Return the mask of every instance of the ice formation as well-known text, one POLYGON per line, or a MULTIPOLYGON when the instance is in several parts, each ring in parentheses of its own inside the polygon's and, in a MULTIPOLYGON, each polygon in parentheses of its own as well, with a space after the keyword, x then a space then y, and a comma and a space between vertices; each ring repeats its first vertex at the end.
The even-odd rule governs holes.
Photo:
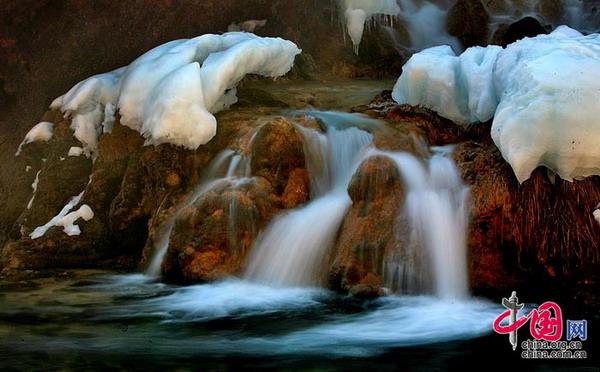
POLYGON ((366 22, 372 17, 379 14, 381 15, 396 16, 400 13, 400 9, 396 1, 397 0, 342 0, 341 4, 346 22, 347 31, 352 41, 354 47, 354 51, 358 54, 358 49, 363 35, 366 22))
POLYGON ((86 204, 82 205, 77 211, 70 212, 80 201, 84 193, 83 190, 80 194, 72 198, 62 209, 57 215, 44 225, 36 228, 34 230, 30 235, 31 239, 36 239, 42 237, 51 227, 58 226, 62 226, 65 233, 70 236, 79 235, 81 231, 78 225, 74 223, 80 218, 86 221, 91 220, 94 216, 92 209, 86 204))
POLYGON ((562 25, 550 34, 520 40, 503 49, 496 46, 470 48, 457 57, 448 46, 431 48, 414 55, 406 64, 394 88, 392 96, 396 102, 425 106, 458 123, 485 122, 493 117, 492 138, 513 169, 520 183, 527 179, 536 167, 542 164, 567 180, 600 174, 600 105, 600 34, 583 35, 575 30, 562 25))
POLYGON ((23 146, 30 143, 38 141, 48 142, 52 138, 53 134, 53 128, 54 124, 49 122, 40 122, 33 127, 26 135, 25 137, 18 147, 15 156, 20 155, 23 146))
POLYGON ((278 77, 287 73, 292 67, 295 57, 301 50, 292 42, 279 38, 261 38, 253 34, 241 32, 232 32, 221 35, 206 34, 195 38, 172 41, 150 50, 125 67, 106 73, 93 76, 77 84, 64 95, 54 100, 50 108, 59 109, 72 118, 72 128, 75 132, 75 137, 82 142, 84 155, 94 157, 99 135, 112 130, 115 112, 119 110, 122 124, 140 132, 146 139, 148 144, 170 143, 194 149, 207 142, 215 135, 217 123, 213 114, 227 108, 237 101, 235 86, 247 74, 256 74, 267 77, 278 77))

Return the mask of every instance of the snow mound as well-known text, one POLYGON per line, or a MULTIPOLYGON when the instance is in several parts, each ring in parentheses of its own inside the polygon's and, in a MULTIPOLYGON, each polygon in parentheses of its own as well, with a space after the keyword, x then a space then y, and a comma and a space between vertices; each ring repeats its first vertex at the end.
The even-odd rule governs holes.
POLYGON ((364 31, 366 23, 369 19, 376 15, 397 16, 401 10, 396 1, 397 0, 342 0, 341 4, 346 21, 346 27, 353 44, 355 53, 358 54, 358 50, 364 31))
POLYGON ((41 122, 37 124, 28 132, 23 140, 18 147, 15 156, 19 156, 21 152, 24 145, 34 142, 39 141, 47 142, 52 138, 53 134, 53 130, 54 124, 49 122, 41 122))
POLYGON ((518 180, 522 182, 529 178, 532 171, 540 165, 545 166, 567 180, 577 179, 600 174, 600 104, 600 34, 585 35, 562 25, 551 34, 522 39, 503 49, 497 46, 470 48, 457 57, 449 46, 430 48, 414 55, 403 67, 403 71, 394 88, 392 96, 397 103, 425 106, 436 111, 442 116, 462 124, 488 121, 493 117, 492 138, 512 168, 518 180))
POLYGON ((229 107, 237 101, 235 86, 247 73, 276 78, 285 74, 291 69, 295 58, 301 51, 293 42, 278 38, 262 38, 250 33, 240 32, 231 32, 220 35, 209 34, 190 39, 175 40, 152 49, 135 60, 128 66, 106 73, 93 76, 77 84, 64 95, 54 100, 50 108, 59 109, 72 118, 72 128, 83 146, 85 156, 95 157, 99 134, 112 131, 115 112, 119 110, 122 124, 140 132, 146 139, 147 144, 169 143, 195 149, 211 140, 216 132, 217 122, 213 114, 229 107))

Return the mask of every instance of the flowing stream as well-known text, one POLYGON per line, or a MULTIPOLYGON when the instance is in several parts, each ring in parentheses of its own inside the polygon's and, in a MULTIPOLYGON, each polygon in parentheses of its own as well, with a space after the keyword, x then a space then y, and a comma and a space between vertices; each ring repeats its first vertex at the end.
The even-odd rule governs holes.
MULTIPOLYGON (((379 151, 375 148, 370 130, 381 122, 359 115, 337 112, 305 111, 292 114, 313 116, 319 120, 322 130, 297 127, 303 137, 311 186, 311 200, 304 205, 276 216, 259 236, 251 249, 244 277, 183 287, 162 283, 158 280, 177 212, 162 225, 152 257, 145 274, 126 275, 84 274, 82 280, 58 280, 25 290, 0 292, 0 350, 11 350, 0 358, 0 364, 27 361, 26 368, 35 365, 43 369, 43 360, 33 357, 41 349, 68 364, 74 352, 84 353, 98 366, 112 366, 110 358, 135 364, 173 367, 179 359, 212 360, 218 369, 224 359, 227 366, 235 366, 235 360, 258 360, 257 365, 268 368, 268 357, 306 360, 311 356, 326 357, 328 361, 343 358, 378 358, 389 353, 419 361, 420 365, 436 368, 435 359, 418 357, 414 353, 438 348, 446 342, 484 337, 491 332, 491 323, 500 311, 499 305, 468 297, 465 243, 468 209, 468 193, 447 150, 441 149, 425 160, 409 154, 379 151), (408 215, 413 250, 423 256, 422 265, 406 265, 399 256, 392 255, 384 261, 386 283, 392 294, 375 300, 365 301, 332 293, 322 286, 339 228, 351 204, 346 188, 359 163, 373 155, 388 156, 397 166, 407 190, 405 205, 397 212, 408 215), (403 289, 414 284, 418 295, 405 295, 403 289), (54 321, 39 323, 40 318, 54 321)), ((241 181, 251 176, 248 159, 231 150, 225 150, 213 160, 202 181, 183 203, 182 209, 221 182, 241 181)))
POLYGON ((318 285, 326 268, 327 256, 333 245, 342 221, 351 203, 346 189, 364 151, 372 141, 372 136, 363 130, 352 127, 344 127, 346 114, 330 113, 323 122, 326 130, 324 134, 308 129, 302 129, 306 143, 305 148, 313 189, 313 198, 307 205, 277 217, 257 240, 252 249, 245 277, 254 280, 277 286, 297 286, 318 285))

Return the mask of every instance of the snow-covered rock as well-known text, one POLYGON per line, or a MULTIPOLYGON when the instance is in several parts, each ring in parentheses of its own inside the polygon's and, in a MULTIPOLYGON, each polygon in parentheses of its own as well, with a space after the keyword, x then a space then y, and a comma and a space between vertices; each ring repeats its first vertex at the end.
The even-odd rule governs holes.
POLYGON ((49 122, 41 122, 37 124, 28 132, 23 140, 18 147, 15 156, 20 155, 23 146, 30 143, 38 141, 48 142, 52 138, 53 134, 53 130, 54 124, 49 122))
POLYGON ((279 38, 261 38, 253 34, 242 32, 231 32, 220 35, 207 34, 195 38, 172 41, 150 50, 125 67, 103 74, 93 76, 77 84, 63 96, 59 97, 51 104, 51 108, 62 110, 66 116, 72 116, 72 128, 75 132, 75 137, 82 142, 84 155, 94 157, 99 134, 112 131, 115 112, 119 110, 122 124, 140 132, 146 139, 148 144, 171 143, 193 149, 208 142, 215 135, 217 123, 213 114, 229 107, 237 101, 235 86, 247 73, 276 78, 285 74, 292 68, 295 56, 302 51, 292 42, 279 38))
POLYGON ((88 205, 84 204, 76 211, 70 212, 80 201, 84 193, 83 190, 80 194, 74 197, 63 207, 59 213, 44 225, 37 227, 30 235, 31 239, 36 239, 42 237, 51 227, 58 226, 63 227, 63 231, 69 236, 78 235, 81 233, 80 227, 74 224, 80 218, 86 221, 90 220, 95 216, 92 210, 88 205))
POLYGON ((550 34, 520 40, 503 49, 496 46, 470 48, 457 57, 448 46, 431 48, 416 54, 407 62, 392 94, 395 102, 425 106, 458 123, 471 123, 487 121, 493 117, 492 137, 504 157, 511 165, 518 180, 523 183, 537 166, 544 165, 566 180, 577 179, 600 174, 600 86, 600 34, 585 35, 562 25, 550 34))

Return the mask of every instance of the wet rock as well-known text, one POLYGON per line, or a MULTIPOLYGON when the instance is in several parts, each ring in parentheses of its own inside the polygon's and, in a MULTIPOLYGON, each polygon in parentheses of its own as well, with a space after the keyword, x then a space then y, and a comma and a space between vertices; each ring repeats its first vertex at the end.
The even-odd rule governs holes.
POLYGON ((370 299, 380 297, 386 294, 385 293, 380 284, 379 285, 376 280, 374 284, 363 284, 363 283, 352 286, 349 290, 349 294, 357 298, 370 299))
POLYGON ((303 147, 303 139, 292 123, 282 118, 276 118, 263 126, 257 133, 252 143, 252 155, 251 164, 252 174, 263 177, 269 181, 278 195, 282 195, 286 189, 289 182, 299 182, 290 178, 295 169, 305 169, 305 161, 303 147))
POLYGON ((179 282, 190 283, 209 281, 239 273, 245 260, 246 255, 256 235, 279 209, 278 201, 269 182, 261 176, 239 181, 225 181, 200 197, 190 206, 181 211, 171 234, 168 254, 164 262, 163 272, 167 279, 179 282))
POLYGON ((83 156, 70 158, 67 154, 70 147, 77 145, 77 141, 73 139, 69 121, 62 118, 58 112, 48 112, 43 116, 42 120, 55 122, 53 138, 49 141, 42 143, 34 143, 24 146, 22 152, 18 157, 14 157, 14 163, 21 169, 15 170, 14 177, 8 177, 3 181, 13 185, 5 197, 13 197, 17 200, 10 200, 13 208, 20 212, 13 221, 9 237, 13 239, 19 239, 28 235, 38 226, 43 225, 56 215, 69 200, 83 191, 87 184, 92 167, 92 161, 83 156), (31 185, 38 171, 39 175, 37 188, 30 208, 26 208, 34 195, 31 185), (24 181, 23 177, 28 177, 27 181, 32 180, 24 187, 18 187, 24 181), (21 199, 20 194, 26 194, 25 200, 21 199), (26 171, 28 165, 30 170, 26 171))
POLYGON ((488 33, 489 15, 480 0, 459 0, 448 10, 447 23, 447 29, 449 34, 458 38, 465 48, 475 46, 485 46, 488 42, 488 33))
POLYGON ((370 297, 381 294, 384 283, 384 260, 395 251, 402 248, 403 238, 407 236, 407 223, 399 213, 404 199, 404 189, 396 165, 389 159, 382 156, 375 156, 364 161, 355 173, 347 189, 352 200, 352 206, 344 220, 334 249, 335 257, 329 273, 329 285, 332 289, 364 297, 370 297))
POLYGON ((544 168, 538 168, 530 179, 519 185, 510 168, 494 145, 483 145, 467 141, 457 146, 454 156, 465 180, 470 187, 473 200, 472 218, 469 239, 471 285, 476 293, 495 294, 499 291, 520 288, 524 291, 537 285, 538 293, 554 293, 560 283, 577 281, 593 276, 600 266, 600 241, 591 237, 600 235, 600 227, 594 222, 592 214, 596 201, 600 200, 600 177, 590 177, 581 181, 568 182, 557 178, 552 182, 544 168))
MULTIPOLYGON (((549 176, 547 170, 541 167, 535 171, 530 179, 519 185, 510 167, 502 157, 490 137, 490 123, 476 124, 466 127, 460 127, 451 122, 437 117, 435 113, 417 108, 400 106, 386 110, 386 117, 396 125, 404 127, 416 126, 418 134, 430 145, 456 143, 453 154, 462 177, 471 190, 472 210, 468 241, 468 259, 471 289, 477 295, 500 296, 513 289, 535 296, 560 294, 561 288, 576 287, 580 281, 597 282, 595 273, 600 269, 600 240, 594 237, 600 236, 600 226, 594 221, 593 212, 596 205, 600 200, 600 177, 589 177, 583 180, 569 182, 549 176)), ((355 278, 360 277, 360 269, 347 272, 355 278)))
POLYGON ((475 293, 483 293, 508 291, 516 287, 519 283, 519 274, 517 253, 512 234, 514 226, 513 201, 510 190, 514 187, 514 176, 510 167, 502 158, 498 150, 493 146, 482 146, 472 142, 458 144, 454 152, 454 157, 461 172, 462 178, 470 187, 472 201, 473 205, 468 238, 468 263, 471 287, 475 293))
POLYGON ((303 168, 296 168, 291 171, 285 188, 281 197, 282 202, 284 207, 287 209, 293 208, 308 201, 310 194, 310 187, 309 174, 307 170, 303 168))
POLYGON ((502 25, 497 29, 492 38, 492 43, 498 45, 505 47, 510 44, 526 37, 533 37, 540 34, 546 34, 550 31, 540 23, 540 21, 532 17, 525 17, 509 25, 502 25))
POLYGON ((542 17, 549 22, 556 23, 560 21, 563 16, 564 12, 564 8, 563 3, 559 0, 540 0, 537 5, 537 9, 539 13, 542 17))

